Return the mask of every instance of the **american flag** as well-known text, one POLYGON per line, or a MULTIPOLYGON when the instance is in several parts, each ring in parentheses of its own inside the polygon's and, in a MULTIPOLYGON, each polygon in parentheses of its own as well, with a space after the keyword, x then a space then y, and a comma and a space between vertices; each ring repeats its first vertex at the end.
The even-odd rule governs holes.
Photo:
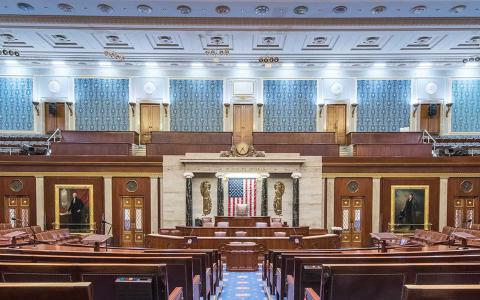
POLYGON ((235 210, 236 204, 247 204, 248 208, 248 212, 249 216, 256 216, 256 178, 228 178, 228 216, 235 216, 236 214, 235 210))

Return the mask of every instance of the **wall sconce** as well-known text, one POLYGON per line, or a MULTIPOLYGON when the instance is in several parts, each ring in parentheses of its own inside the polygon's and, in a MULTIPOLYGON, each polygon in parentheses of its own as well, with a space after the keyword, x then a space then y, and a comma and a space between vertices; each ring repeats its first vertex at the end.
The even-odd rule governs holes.
POLYGON ((70 114, 70 116, 73 116, 73 112, 72 105, 73 107, 73 102, 66 102, 66 104, 70 114))
POLYGON ((136 103, 132 102, 129 102, 129 105, 131 109, 132 113, 132 117, 136 117, 135 116, 136 103))
POLYGON ((257 103, 258 111, 258 116, 260 119, 262 111, 263 103, 257 103))
POLYGON ((416 117, 416 113, 418 109, 419 105, 418 103, 414 104, 413 105, 414 109, 413 114, 414 119, 416 117))
POLYGON ((446 114, 446 118, 448 118, 449 113, 453 104, 454 103, 447 103, 446 105, 447 109, 446 114))
POLYGON ((318 104, 319 118, 323 117, 322 116, 322 114, 325 104, 318 104))
POLYGON ((162 104, 164 109, 165 117, 166 119, 168 116, 168 111, 169 103, 164 103, 162 104))
POLYGON ((36 101, 33 101, 32 104, 33 104, 37 114, 37 116, 40 116, 40 112, 39 108, 40 102, 36 101))
POLYGON ((352 112, 352 118, 354 117, 356 110, 358 106, 358 105, 357 103, 353 103, 351 104, 352 112))
POLYGON ((224 103, 225 111, 226 118, 228 118, 229 111, 230 105, 230 103, 224 103))

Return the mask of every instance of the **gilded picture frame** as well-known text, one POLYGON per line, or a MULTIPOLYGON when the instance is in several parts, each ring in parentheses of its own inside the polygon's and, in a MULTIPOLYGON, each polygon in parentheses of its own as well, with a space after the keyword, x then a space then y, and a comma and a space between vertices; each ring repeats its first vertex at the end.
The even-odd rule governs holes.
POLYGON ((54 229, 69 228, 72 233, 90 233, 95 232, 96 225, 94 219, 94 195, 93 193, 94 189, 93 185, 77 184, 57 184, 54 186, 55 190, 55 216, 54 229), (80 215, 81 219, 86 221, 73 226, 70 221, 65 223, 65 219, 69 218, 70 213, 68 211, 71 206, 73 193, 82 194, 78 197, 82 203, 82 209, 77 210, 83 215, 80 215))
POLYGON ((391 185, 391 207, 389 227, 390 231, 395 232, 409 233, 417 229, 430 230, 429 215, 429 185, 391 185))

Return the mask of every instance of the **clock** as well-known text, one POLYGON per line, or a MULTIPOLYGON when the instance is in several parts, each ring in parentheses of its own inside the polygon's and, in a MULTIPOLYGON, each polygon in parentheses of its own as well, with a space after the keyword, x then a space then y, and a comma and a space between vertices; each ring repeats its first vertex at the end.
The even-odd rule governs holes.
POLYGON ((237 153, 240 155, 247 155, 249 151, 249 145, 247 143, 243 142, 237 144, 235 148, 237 153))

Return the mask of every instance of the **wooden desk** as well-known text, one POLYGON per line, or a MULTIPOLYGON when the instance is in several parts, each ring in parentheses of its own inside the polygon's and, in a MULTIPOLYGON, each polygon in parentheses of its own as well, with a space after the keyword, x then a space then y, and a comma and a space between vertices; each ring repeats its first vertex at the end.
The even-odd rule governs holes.
POLYGON ((239 242, 232 242, 225 245, 226 267, 227 271, 258 271, 258 258, 259 252, 257 243, 251 242, 247 242, 243 243, 239 242))
POLYGON ((308 226, 296 227, 196 227, 176 226, 176 229, 180 231, 180 235, 185 236, 211 237, 215 236, 215 232, 226 232, 226 236, 231 237, 236 237, 235 232, 239 231, 243 231, 247 233, 246 236, 249 237, 273 237, 275 232, 285 232, 286 236, 295 235, 299 235, 306 236, 310 235, 308 226))
POLYGON ((269 227, 270 225, 270 217, 268 216, 260 216, 242 217, 220 216, 216 216, 215 219, 215 226, 217 226, 218 222, 229 222, 229 227, 255 227, 257 222, 264 222, 268 224, 269 227))

